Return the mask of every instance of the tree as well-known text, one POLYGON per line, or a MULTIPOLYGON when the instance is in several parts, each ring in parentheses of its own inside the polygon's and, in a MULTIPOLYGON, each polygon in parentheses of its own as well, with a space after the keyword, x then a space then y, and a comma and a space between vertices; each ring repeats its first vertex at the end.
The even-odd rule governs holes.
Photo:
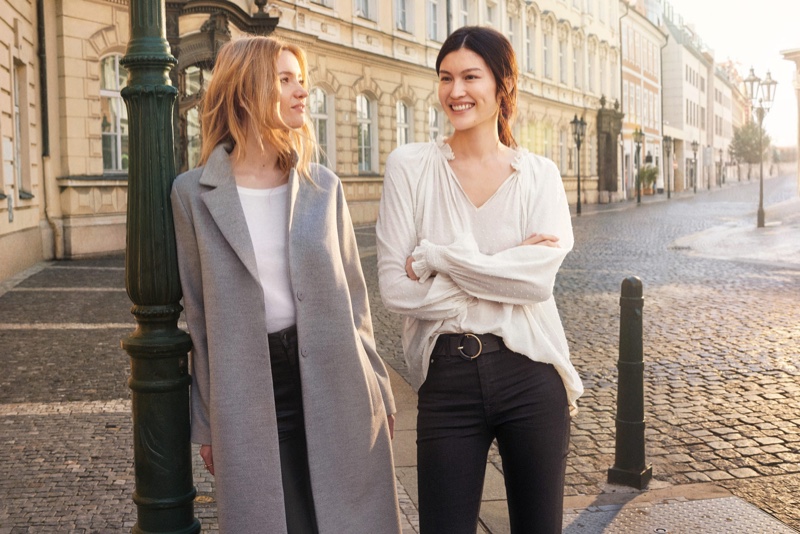
POLYGON ((771 143, 771 139, 764 129, 758 125, 755 121, 749 121, 741 127, 734 129, 734 135, 729 148, 729 152, 732 158, 738 161, 752 164, 760 162, 760 157, 765 155, 771 143), (763 136, 763 144, 759 148, 759 135, 763 136))

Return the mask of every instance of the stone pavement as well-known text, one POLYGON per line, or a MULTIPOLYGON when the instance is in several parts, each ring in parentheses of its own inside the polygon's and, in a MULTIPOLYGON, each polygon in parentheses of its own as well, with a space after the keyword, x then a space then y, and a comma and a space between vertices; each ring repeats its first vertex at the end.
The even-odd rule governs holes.
MULTIPOLYGON (((566 488, 565 533, 627 532, 791 532, 800 527, 800 378, 797 327, 800 321, 797 297, 800 286, 800 204, 790 178, 766 181, 767 229, 754 230, 753 183, 734 184, 719 191, 674 196, 668 203, 662 195, 645 198, 641 207, 631 203, 584 206, 583 216, 573 218, 577 243, 560 274, 556 293, 575 362, 587 388, 574 422, 566 488), (605 484, 605 472, 614 462, 614 423, 619 282, 631 273, 642 276, 645 286, 647 454, 655 476, 646 492, 605 484)), ((0 534, 30 532, 124 532, 134 525, 132 448, 127 358, 118 341, 132 329, 121 255, 75 261, 42 263, 0 286, 0 534)), ((400 319, 382 308, 377 290, 373 227, 357 229, 372 305, 379 350, 389 364, 399 405, 395 452, 405 532, 416 532, 415 395, 404 379, 405 369, 399 347, 400 319)), ((494 449, 489 462, 479 532, 508 533, 501 463, 494 449)), ((195 455, 196 513, 207 532, 216 532, 213 482, 195 455)))

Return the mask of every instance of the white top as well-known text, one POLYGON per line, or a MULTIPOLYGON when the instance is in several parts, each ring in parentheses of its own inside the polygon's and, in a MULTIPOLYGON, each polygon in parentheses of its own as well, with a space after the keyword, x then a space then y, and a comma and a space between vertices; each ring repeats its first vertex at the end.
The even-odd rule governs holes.
POLYGON ((271 189, 256 189, 237 187, 255 254, 259 277, 264 296, 267 332, 272 333, 294 325, 296 321, 296 313, 289 271, 289 261, 287 245, 288 237, 288 183, 271 189))
POLYGON ((554 365, 563 380, 573 413, 577 410, 576 400, 584 392, 581 381, 569 358, 569 350, 553 296, 555 276, 563 260, 573 245, 571 218, 561 178, 554 162, 519 148, 512 166, 514 170, 488 201, 476 209, 461 187, 448 162, 454 155, 449 145, 441 142, 407 144, 398 148, 388 157, 377 229, 378 272, 381 296, 387 308, 405 316, 402 343, 413 386, 418 389, 426 378, 431 351, 439 334, 464 332, 499 335, 510 349, 538 361, 554 365), (559 236, 559 248, 536 245, 519 245, 534 232, 559 236), (405 272, 406 257, 413 254, 415 260, 412 267, 421 279, 413 282, 405 272))

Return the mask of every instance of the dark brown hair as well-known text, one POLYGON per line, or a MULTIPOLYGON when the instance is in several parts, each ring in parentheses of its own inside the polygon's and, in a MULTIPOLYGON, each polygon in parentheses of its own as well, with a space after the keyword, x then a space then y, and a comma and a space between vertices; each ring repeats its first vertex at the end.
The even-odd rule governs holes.
POLYGON ((436 71, 438 76, 441 63, 446 56, 452 52, 465 48, 479 55, 491 70, 495 79, 500 110, 497 124, 500 141, 504 144, 513 148, 517 146, 511 131, 511 125, 517 109, 517 89, 518 71, 516 55, 510 42, 503 34, 489 27, 471 26, 465 26, 456 30, 447 38, 439 52, 436 62, 436 71))

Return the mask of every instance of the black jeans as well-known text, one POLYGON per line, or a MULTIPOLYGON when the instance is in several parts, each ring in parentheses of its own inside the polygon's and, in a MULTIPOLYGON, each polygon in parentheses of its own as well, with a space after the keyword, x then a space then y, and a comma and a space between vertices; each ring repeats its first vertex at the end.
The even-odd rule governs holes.
POLYGON ((278 429, 282 480, 288 534, 314 534, 318 533, 310 479, 304 421, 296 328, 292 327, 268 335, 278 429))
MULTIPOLYGON (((483 354, 468 362, 457 353, 432 357, 426 380, 419 391, 417 437, 420 529, 422 534, 472 534, 476 532, 488 453, 492 440, 497 439, 505 478, 511 530, 515 534, 561 533, 564 481, 569 444, 570 420, 568 401, 562 380, 552 365, 532 361, 526 356, 511 351, 501 344, 500 350, 483 354)), ((436 345, 439 350, 445 336, 441 336, 436 345)))

